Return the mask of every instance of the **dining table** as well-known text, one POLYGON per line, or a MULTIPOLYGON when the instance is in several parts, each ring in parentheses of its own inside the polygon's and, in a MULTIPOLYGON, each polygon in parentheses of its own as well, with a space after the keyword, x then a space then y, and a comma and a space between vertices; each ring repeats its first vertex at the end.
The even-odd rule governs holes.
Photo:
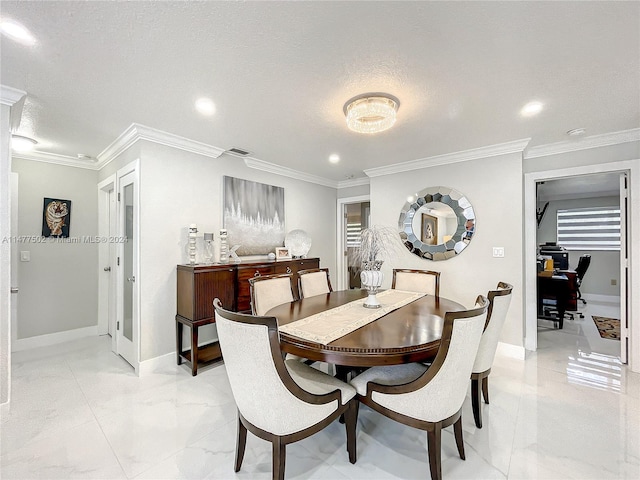
POLYGON ((433 359, 438 351, 446 312, 466 310, 464 306, 452 300, 432 295, 425 295, 409 303, 387 313, 381 317, 326 344, 304 338, 282 331, 283 326, 342 306, 354 302, 363 302, 367 295, 367 290, 352 289, 332 292, 305 298, 277 306, 267 311, 266 316, 276 317, 280 329, 280 342, 282 351, 314 361, 321 361, 340 366, 351 367, 368 367, 426 361, 433 359))

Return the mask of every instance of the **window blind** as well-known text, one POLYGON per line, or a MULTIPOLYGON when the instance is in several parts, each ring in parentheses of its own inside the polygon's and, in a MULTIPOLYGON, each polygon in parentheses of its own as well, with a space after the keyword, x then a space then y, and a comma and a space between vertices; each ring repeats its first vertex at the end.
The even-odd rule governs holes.
POLYGON ((577 209, 558 209, 557 214, 557 243, 569 250, 620 250, 620 207, 590 207, 577 209))
POLYGON ((361 235, 362 227, 361 223, 347 223, 347 247, 359 247, 361 242, 361 235))

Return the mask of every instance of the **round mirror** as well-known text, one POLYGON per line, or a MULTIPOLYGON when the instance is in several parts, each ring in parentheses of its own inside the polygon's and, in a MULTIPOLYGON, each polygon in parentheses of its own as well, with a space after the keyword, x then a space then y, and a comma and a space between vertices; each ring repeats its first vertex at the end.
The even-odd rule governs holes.
POLYGON ((453 189, 441 186, 424 189, 415 195, 408 198, 400 214, 399 223, 400 236, 406 247, 413 253, 423 258, 431 260, 446 260, 462 252, 470 242, 474 234, 476 221, 475 214, 471 205, 464 195, 453 189))

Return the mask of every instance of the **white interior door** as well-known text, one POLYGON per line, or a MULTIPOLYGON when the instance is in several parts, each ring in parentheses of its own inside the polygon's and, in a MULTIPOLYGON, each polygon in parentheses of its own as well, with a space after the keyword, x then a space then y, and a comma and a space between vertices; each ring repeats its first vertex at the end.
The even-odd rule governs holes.
MULTIPOLYGON (((11 333, 13 342, 17 339, 18 307, 19 284, 18 267, 18 260, 20 256, 20 248, 22 244, 13 241, 11 244, 11 333)), ((11 171, 10 175, 11 203, 11 236, 16 237, 18 234, 18 199, 19 177, 17 173, 11 171)))
POLYGON ((621 352, 620 357, 622 363, 627 364, 629 353, 629 317, 628 313, 629 305, 629 293, 628 289, 629 281, 629 261, 628 254, 629 236, 627 227, 628 219, 628 177, 626 172, 620 174, 620 274, 620 297, 621 301, 620 308, 620 320, 621 352))
POLYGON ((118 270, 116 341, 116 351, 120 355, 137 370, 139 359, 139 348, 138 287, 136 282, 138 273, 138 226, 139 222, 138 213, 138 192, 137 171, 135 170, 118 177, 118 238, 123 240, 117 244, 120 246, 116 262, 118 270))
POLYGON ((112 350, 116 351, 115 335, 116 327, 116 290, 117 286, 116 277, 117 240, 118 236, 117 227, 117 207, 115 185, 115 174, 114 176, 98 185, 99 211, 99 255, 98 274, 99 278, 98 315, 98 331, 99 335, 109 334, 112 339, 112 350))

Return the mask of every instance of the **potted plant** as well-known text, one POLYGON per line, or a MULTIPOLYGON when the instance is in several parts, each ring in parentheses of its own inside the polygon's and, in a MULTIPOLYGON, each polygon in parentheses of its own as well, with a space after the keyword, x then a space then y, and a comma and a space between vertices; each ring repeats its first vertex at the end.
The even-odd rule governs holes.
POLYGON ((382 226, 372 226, 361 231, 361 241, 356 253, 356 259, 361 265, 361 272, 360 274, 361 282, 368 292, 368 297, 364 303, 364 307, 369 308, 380 308, 380 304, 376 296, 378 290, 382 284, 383 280, 383 274, 380 270, 384 261, 398 251, 401 245, 398 234, 395 230, 382 226))

